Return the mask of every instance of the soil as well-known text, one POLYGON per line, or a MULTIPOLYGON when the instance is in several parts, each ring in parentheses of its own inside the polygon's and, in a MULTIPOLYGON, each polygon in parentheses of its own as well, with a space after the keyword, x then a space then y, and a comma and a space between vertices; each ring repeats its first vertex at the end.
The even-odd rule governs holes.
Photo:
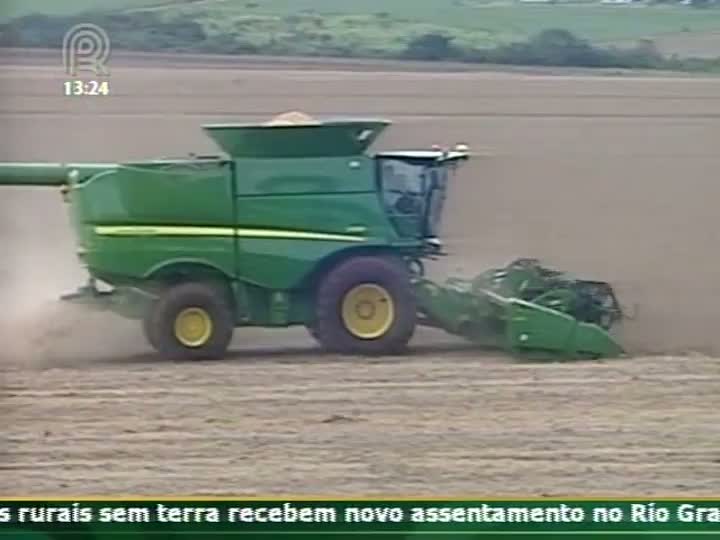
POLYGON ((0 325, 1 493, 59 495, 222 494, 245 495, 716 495, 720 461, 719 334, 717 330, 720 261, 716 251, 719 197, 720 78, 494 73, 353 71, 335 63, 324 70, 263 69, 258 63, 221 69, 164 68, 154 63, 112 68, 109 97, 64 97, 62 66, 3 65, 0 74, 0 161, 117 161, 217 151, 199 128, 202 123, 262 120, 291 109, 319 116, 354 115, 387 117, 397 122, 378 146, 385 148, 464 142, 477 154, 453 186, 444 237, 453 256, 435 265, 432 272, 468 275, 523 255, 592 278, 612 281, 629 316, 619 335, 631 357, 612 361, 532 363, 474 349, 434 331, 420 331, 409 356, 368 359, 321 354, 303 330, 237 330, 230 358, 216 363, 171 363, 155 358, 132 322, 60 306, 53 299, 83 282, 65 212, 56 190, 3 188, 0 200, 0 288, 4 310, 0 325))

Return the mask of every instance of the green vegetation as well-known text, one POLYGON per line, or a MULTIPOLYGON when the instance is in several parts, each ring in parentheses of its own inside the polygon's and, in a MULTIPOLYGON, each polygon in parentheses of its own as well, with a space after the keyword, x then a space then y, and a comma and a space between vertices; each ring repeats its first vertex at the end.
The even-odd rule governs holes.
POLYGON ((73 15, 90 10, 100 10, 115 11, 162 4, 162 0, 0 0, 0 20, 5 20, 17 17, 34 14, 53 15, 73 15))
POLYGON ((178 3, 166 7, 166 11, 205 11, 215 20, 228 20, 251 17, 270 18, 281 21, 293 16, 322 17, 328 27, 333 28, 349 18, 358 26, 370 26, 378 28, 378 18, 393 29, 404 26, 408 29, 415 25, 429 25, 444 29, 452 34, 464 33, 483 34, 494 44, 505 42, 509 39, 523 39, 549 28, 563 28, 593 41, 605 41, 651 38, 661 34, 693 31, 720 30, 720 10, 707 11, 674 5, 655 5, 647 7, 616 7, 599 5, 599 0, 591 3, 568 3, 549 5, 530 5, 508 0, 498 2, 462 0, 226 0, 183 5, 178 3))
MULTIPOLYGON (((109 32, 115 49, 236 54, 308 55, 443 60, 521 64, 701 69, 716 69, 719 61, 666 59, 659 54, 650 41, 666 35, 686 35, 720 29, 720 9, 674 5, 608 6, 591 3, 528 5, 507 1, 505 5, 478 0, 271 0, 154 0, 72 0, 62 3, 49 0, 28 0, 7 4, 23 11, 63 9, 65 14, 28 15, 12 19, 0 27, 0 46, 58 47, 67 28, 78 22, 94 22, 109 32), (639 44, 621 49, 610 46, 618 42, 639 44)), ((8 10, 0 7, 0 17, 8 10)))

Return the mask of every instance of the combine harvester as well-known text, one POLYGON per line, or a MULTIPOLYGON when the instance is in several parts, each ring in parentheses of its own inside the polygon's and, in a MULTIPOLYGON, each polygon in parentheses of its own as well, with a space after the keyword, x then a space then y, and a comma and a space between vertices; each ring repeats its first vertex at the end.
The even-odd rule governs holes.
POLYGON ((470 280, 451 279, 441 285, 424 277, 422 260, 443 255, 437 235, 446 191, 459 164, 470 157, 466 149, 381 152, 370 156, 366 150, 390 123, 382 120, 317 121, 295 112, 265 124, 203 126, 228 157, 198 157, 119 164, 0 163, 0 185, 59 186, 69 205, 78 243, 78 256, 90 275, 88 285, 62 299, 139 319, 150 344, 166 358, 215 359, 225 354, 236 326, 284 327, 302 324, 325 349, 346 354, 379 355, 403 352, 419 324, 437 327, 485 347, 500 347, 512 353, 540 353, 556 358, 620 356, 622 349, 608 333, 622 313, 608 283, 581 280, 544 268, 535 260, 518 260, 505 268, 489 270, 470 280))

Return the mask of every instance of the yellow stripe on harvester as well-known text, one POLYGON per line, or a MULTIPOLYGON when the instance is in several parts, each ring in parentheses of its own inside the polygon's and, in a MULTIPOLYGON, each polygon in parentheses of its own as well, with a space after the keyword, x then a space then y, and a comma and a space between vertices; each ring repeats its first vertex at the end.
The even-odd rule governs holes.
POLYGON ((255 229, 236 229, 235 234, 239 237, 272 238, 293 239, 316 240, 340 241, 361 242, 365 241, 364 237, 349 235, 322 233, 299 231, 271 230, 255 229))
POLYGON ((232 236, 248 238, 287 239, 336 241, 353 242, 363 242, 367 239, 362 236, 301 231, 243 228, 211 227, 177 226, 96 226, 94 230, 96 234, 103 236, 232 236))
POLYGON ((96 234, 104 236, 234 236, 234 229, 221 227, 202 227, 180 226, 96 226, 94 230, 96 234))

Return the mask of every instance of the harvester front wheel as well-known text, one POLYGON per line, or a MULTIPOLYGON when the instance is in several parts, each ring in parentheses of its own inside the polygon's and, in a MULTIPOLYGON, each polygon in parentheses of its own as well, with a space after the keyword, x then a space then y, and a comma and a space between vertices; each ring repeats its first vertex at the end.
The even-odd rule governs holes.
POLYGON ((144 323, 144 328, 148 341, 162 356, 173 359, 216 359, 224 356, 233 334, 234 324, 231 310, 221 292, 215 287, 202 283, 185 283, 167 289, 150 310, 144 323))
POLYGON ((361 256, 350 259, 337 266, 326 275, 317 292, 316 309, 316 319, 313 326, 314 337, 326 348, 332 351, 348 354, 374 355, 379 354, 396 354, 403 351, 412 337, 416 324, 416 303, 407 267, 401 260, 390 257, 361 256))

